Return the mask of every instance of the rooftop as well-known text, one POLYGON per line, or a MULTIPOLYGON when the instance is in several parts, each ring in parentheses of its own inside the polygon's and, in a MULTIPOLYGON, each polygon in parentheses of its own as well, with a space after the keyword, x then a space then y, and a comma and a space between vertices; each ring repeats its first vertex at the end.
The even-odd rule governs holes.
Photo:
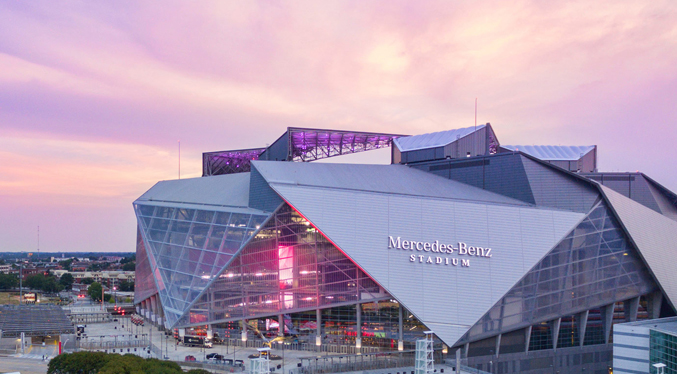
POLYGON ((393 140, 400 151, 410 151, 444 146, 449 144, 472 133, 485 127, 486 125, 482 124, 475 127, 470 127, 430 133, 397 138, 393 140))
POLYGON ((501 147, 512 151, 520 151, 542 160, 548 161, 559 160, 575 161, 580 159, 581 157, 595 149, 596 145, 584 146, 564 146, 542 145, 501 145, 501 147))

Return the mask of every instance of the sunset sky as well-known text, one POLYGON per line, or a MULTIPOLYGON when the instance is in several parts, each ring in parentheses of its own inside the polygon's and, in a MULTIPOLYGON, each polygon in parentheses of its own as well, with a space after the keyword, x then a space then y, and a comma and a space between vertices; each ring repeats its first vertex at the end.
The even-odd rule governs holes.
POLYGON ((117 1, 103 2, 3 1, 0 10, 0 251, 36 251, 38 225, 41 251, 134 251, 136 233, 132 202, 157 181, 178 178, 178 140, 181 142, 181 178, 201 176, 201 152, 266 146, 291 126, 415 134, 472 126, 474 122, 474 100, 478 97, 478 123, 491 122, 502 144, 598 145, 599 171, 641 171, 677 192, 677 1, 661 1, 335 1, 117 1))

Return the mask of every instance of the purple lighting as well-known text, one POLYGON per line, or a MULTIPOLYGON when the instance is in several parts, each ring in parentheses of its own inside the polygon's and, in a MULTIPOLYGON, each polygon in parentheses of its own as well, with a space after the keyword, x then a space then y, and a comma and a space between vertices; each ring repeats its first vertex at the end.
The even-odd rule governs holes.
POLYGON ((251 168, 251 160, 257 160, 263 155, 262 159, 267 160, 306 162, 314 161, 320 159, 389 147, 394 139, 405 135, 346 131, 303 128, 288 128, 286 133, 275 142, 271 147, 251 149, 210 152, 203 154, 203 176, 249 172, 251 168))
POLYGON ((265 148, 258 148, 256 149, 234 150, 229 151, 213 152, 203 154, 203 176, 213 175, 228 174, 244 172, 249 172, 251 166, 250 164, 251 160, 257 160, 261 154, 265 151, 265 148))
POLYGON ((371 133, 299 128, 289 128, 289 155, 288 160, 306 162, 330 157, 382 148, 390 146, 392 139, 400 137, 405 135, 371 133))

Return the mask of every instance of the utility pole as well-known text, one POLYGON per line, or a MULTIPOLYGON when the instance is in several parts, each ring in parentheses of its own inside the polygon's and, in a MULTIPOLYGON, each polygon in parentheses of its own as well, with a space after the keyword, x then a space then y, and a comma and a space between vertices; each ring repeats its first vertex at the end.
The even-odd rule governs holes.
POLYGON ((20 294, 19 305, 22 305, 23 285, 22 287, 23 273, 23 258, 20 262, 20 294))

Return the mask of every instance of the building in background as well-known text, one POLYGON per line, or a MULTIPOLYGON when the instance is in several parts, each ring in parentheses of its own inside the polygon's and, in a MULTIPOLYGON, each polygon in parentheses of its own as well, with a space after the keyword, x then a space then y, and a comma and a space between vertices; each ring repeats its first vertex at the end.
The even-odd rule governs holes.
POLYGON ((677 317, 624 323, 615 326, 613 333, 613 369, 615 373, 672 373, 677 372, 677 317), (658 370, 656 365, 660 366, 665 365, 663 370, 658 370))
POLYGON ((614 324, 676 315, 677 279, 668 259, 677 252, 677 196, 642 173, 599 173, 596 147, 547 147, 501 146, 491 124, 413 136, 313 129, 290 128, 270 147, 205 153, 203 157, 203 177, 159 182, 133 203, 138 222, 135 302, 138 312, 166 328, 199 329, 230 339, 265 339, 278 335, 295 336, 301 347, 340 352, 411 349, 427 329, 435 332, 436 348, 460 352, 470 366, 496 373, 606 373, 611 367, 614 324), (391 165, 326 164, 308 162, 391 146, 391 165))

